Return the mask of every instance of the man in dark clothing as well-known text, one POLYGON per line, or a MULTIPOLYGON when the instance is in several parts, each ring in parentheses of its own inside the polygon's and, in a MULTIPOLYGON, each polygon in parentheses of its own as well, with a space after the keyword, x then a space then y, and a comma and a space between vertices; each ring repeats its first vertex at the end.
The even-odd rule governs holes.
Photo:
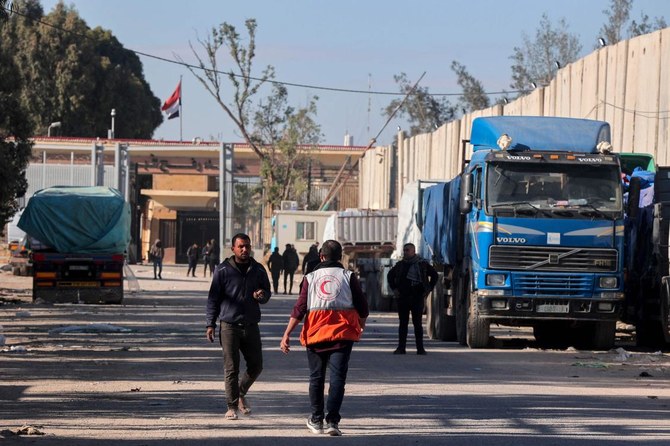
POLYGON ((298 299, 293 309, 286 329, 280 343, 280 348, 285 354, 290 352, 290 334, 304 317, 305 318, 300 338, 301 343, 306 346, 310 375, 309 394, 312 412, 306 423, 309 430, 317 434, 325 433, 332 436, 340 436, 339 423, 341 419, 340 410, 343 400, 349 361, 353 344, 359 340, 364 328, 368 314, 368 305, 357 277, 350 271, 346 270, 340 262, 342 255, 342 247, 337 241, 329 240, 323 243, 320 254, 320 262, 312 272, 303 278, 298 299), (327 368, 330 372, 330 381, 327 400, 324 413, 324 393, 326 373, 327 368))
POLYGON ((279 279, 281 274, 284 269, 284 261, 283 257, 279 252, 279 248, 275 247, 273 252, 270 257, 268 261, 268 266, 271 272, 272 278, 272 282, 274 293, 278 293, 279 279))
POLYGON ((438 277, 436 270, 426 261, 417 255, 415 247, 412 243, 406 243, 403 248, 403 259, 397 263, 389 272, 387 276, 388 283, 398 300, 399 336, 398 346, 393 354, 405 354, 410 311, 414 330, 417 354, 422 355, 426 354, 423 344, 423 336, 422 319, 424 308, 424 299, 430 293, 437 283, 438 277))
POLYGON ((219 245, 215 239, 211 239, 210 242, 209 260, 210 264, 210 277, 212 275, 219 263, 220 259, 220 249, 219 245))
POLYGON ((217 267, 211 283, 207 304, 206 319, 206 339, 213 343, 217 319, 220 320, 219 340, 223 351, 225 383, 225 390, 228 410, 225 415, 225 419, 234 420, 238 418, 238 409, 248 415, 251 410, 245 397, 251 386, 260 374, 263 367, 261 336, 258 323, 261 317, 260 304, 266 304, 271 296, 270 285, 265 268, 251 257, 251 246, 249 237, 245 234, 236 234, 232 239, 232 250, 234 255, 224 261, 217 267), (239 380, 240 351, 246 361, 246 372, 239 380))
POLYGON ((286 244, 286 248, 282 255, 283 259, 284 267, 284 294, 287 294, 287 280, 289 284, 288 292, 289 296, 292 292, 292 288, 294 279, 294 274, 297 269, 299 265, 299 258, 297 252, 294 247, 290 244, 286 244))
POLYGON ((195 277, 195 273, 198 262, 200 252, 197 243, 193 243, 188 249, 186 255, 187 253, 188 265, 187 276, 192 275, 190 276, 195 277))
POLYGON ((319 255, 318 251, 317 244, 313 244, 309 249, 308 253, 304 256, 302 266, 302 272, 303 276, 307 274, 313 270, 315 266, 319 263, 319 255))

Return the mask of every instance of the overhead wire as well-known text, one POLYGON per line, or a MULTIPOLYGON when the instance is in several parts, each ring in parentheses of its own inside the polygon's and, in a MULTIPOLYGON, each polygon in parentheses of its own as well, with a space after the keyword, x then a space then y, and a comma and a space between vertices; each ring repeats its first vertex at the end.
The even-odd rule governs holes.
MULTIPOLYGON (((224 75, 250 79, 256 81, 266 81, 290 87, 303 88, 324 91, 338 92, 342 93, 397 96, 404 96, 404 92, 395 92, 377 91, 323 86, 270 79, 263 79, 251 76, 245 76, 241 74, 211 69, 197 65, 160 56, 131 48, 124 48, 137 55, 176 65, 182 66, 186 68, 212 72, 224 75)), ((19 15, 27 19, 63 32, 78 36, 86 39, 93 40, 90 36, 75 32, 50 23, 41 19, 34 19, 18 11, 3 7, 8 13, 19 15)), ((523 90, 515 90, 511 91, 499 91, 485 92, 484 94, 493 96, 498 95, 521 93, 523 90)), ((458 96, 462 96, 462 93, 427 93, 425 95, 439 97, 458 96)))

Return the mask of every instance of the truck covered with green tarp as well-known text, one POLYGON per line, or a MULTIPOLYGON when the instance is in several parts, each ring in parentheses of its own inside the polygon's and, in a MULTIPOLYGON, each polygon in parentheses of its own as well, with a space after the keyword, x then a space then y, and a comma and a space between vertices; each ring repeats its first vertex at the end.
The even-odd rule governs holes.
POLYGON ((87 187, 71 187, 57 186, 38 191, 31 197, 17 225, 30 236, 30 247, 32 251, 33 275, 33 300, 52 302, 120 303, 123 299, 123 269, 125 254, 130 238, 130 210, 128 204, 117 190, 103 186, 87 187))

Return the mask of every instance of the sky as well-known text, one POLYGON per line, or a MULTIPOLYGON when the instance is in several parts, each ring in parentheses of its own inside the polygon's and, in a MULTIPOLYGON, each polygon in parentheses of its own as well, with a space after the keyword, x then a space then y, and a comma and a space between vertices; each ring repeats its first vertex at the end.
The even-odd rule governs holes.
MULTIPOLYGON (((532 40, 542 15, 546 13, 554 25, 564 17, 570 32, 580 39, 583 57, 593 50, 606 17, 602 10, 609 8, 610 0, 322 0, 71 0, 64 3, 75 7, 90 28, 99 26, 112 32, 125 48, 173 60, 178 56, 188 63, 197 63, 188 43, 198 48, 198 41, 224 22, 236 27, 241 37, 246 38, 245 19, 257 19, 256 52, 253 74, 259 76, 267 65, 275 67, 276 80, 308 87, 288 87, 289 100, 294 107, 306 107, 311 97, 318 96, 316 121, 322 126, 323 144, 342 145, 346 133, 352 136, 354 145, 364 145, 381 132, 376 145, 391 144, 397 128, 409 127, 401 118, 392 119, 382 132, 386 120, 381 111, 397 96, 374 94, 378 92, 398 92, 393 76, 404 72, 412 83, 426 73, 420 84, 432 93, 457 94, 449 100, 456 103, 461 90, 450 67, 455 59, 481 82, 488 93, 511 89, 511 57, 515 46, 522 46, 524 32, 532 40), (317 87, 358 90, 362 93, 332 92, 317 87)), ((188 69, 176 64, 140 55, 146 78, 153 92, 162 102, 170 96, 182 77, 182 134, 185 141, 195 139, 241 142, 242 137, 232 121, 188 69)), ((631 18, 640 21, 641 13, 670 20, 670 0, 634 0, 631 18)), ((155 139, 180 140, 180 119, 163 121, 154 134, 155 139)), ((221 53, 219 67, 224 70, 232 67, 226 53, 221 53)), ((59 0, 41 0, 47 14, 59 0)), ((260 89, 259 98, 270 94, 270 88, 260 89)), ((227 84, 224 90, 232 98, 232 88, 227 84)))

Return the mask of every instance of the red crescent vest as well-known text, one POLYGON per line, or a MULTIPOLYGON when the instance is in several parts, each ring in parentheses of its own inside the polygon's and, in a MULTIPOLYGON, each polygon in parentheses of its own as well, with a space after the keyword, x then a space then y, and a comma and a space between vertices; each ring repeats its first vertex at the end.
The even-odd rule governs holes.
POLYGON ((359 341, 362 332, 359 322, 359 315, 353 304, 353 296, 349 285, 352 272, 338 267, 330 267, 317 269, 305 276, 308 285, 307 302, 307 313, 300 336, 301 345, 308 346, 319 343, 333 341, 359 341))

